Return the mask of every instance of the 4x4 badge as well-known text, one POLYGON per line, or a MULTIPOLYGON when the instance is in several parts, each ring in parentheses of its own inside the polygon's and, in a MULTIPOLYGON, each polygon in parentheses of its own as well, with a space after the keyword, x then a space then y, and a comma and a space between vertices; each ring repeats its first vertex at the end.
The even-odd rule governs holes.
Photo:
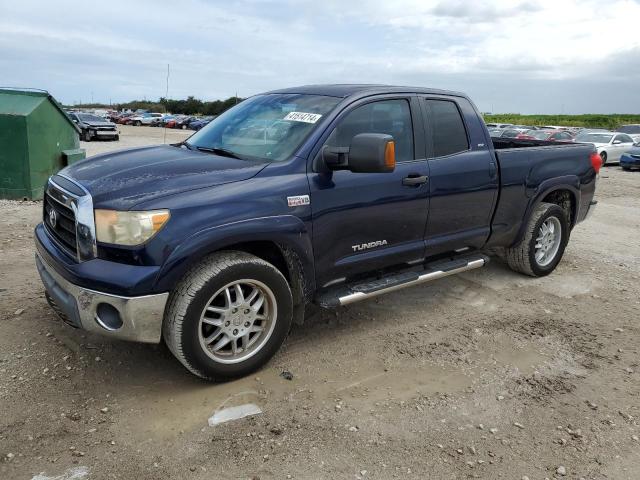
POLYGON ((287 197, 288 206, 293 207, 305 205, 309 205, 310 203, 310 199, 309 195, 301 195, 297 196, 293 196, 287 197))

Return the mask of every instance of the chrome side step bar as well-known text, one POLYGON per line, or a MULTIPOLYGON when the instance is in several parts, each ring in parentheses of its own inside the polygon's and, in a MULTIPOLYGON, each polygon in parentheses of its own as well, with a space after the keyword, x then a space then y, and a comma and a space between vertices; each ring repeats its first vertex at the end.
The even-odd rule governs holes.
POLYGON ((435 280, 485 266, 489 261, 488 256, 475 254, 477 255, 437 262, 426 266, 423 271, 409 271, 374 280, 353 285, 343 285, 340 289, 327 292, 316 299, 320 306, 327 308, 333 308, 347 305, 401 289, 435 280))

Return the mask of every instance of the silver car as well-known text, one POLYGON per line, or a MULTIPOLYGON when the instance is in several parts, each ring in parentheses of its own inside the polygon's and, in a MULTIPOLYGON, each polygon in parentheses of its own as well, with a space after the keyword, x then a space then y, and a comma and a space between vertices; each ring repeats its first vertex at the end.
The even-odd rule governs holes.
POLYGON ((603 166, 610 162, 619 162, 622 154, 630 150, 634 145, 634 141, 632 137, 624 133, 610 132, 592 132, 590 133, 581 133, 576 136, 575 142, 586 143, 592 143, 597 149, 597 151, 601 157, 603 166))

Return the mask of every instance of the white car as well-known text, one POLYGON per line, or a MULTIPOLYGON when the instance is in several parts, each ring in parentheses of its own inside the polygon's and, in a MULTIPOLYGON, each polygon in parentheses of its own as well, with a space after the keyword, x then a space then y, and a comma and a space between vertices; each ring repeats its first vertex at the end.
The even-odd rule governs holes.
POLYGON ((140 115, 134 116, 131 120, 130 124, 135 126, 146 125, 153 125, 161 121, 164 115, 160 113, 145 113, 140 115))
POLYGON ((619 162, 622 154, 630 150, 634 145, 634 141, 632 137, 624 133, 612 132, 592 132, 590 133, 581 133, 576 136, 575 142, 584 143, 592 143, 597 149, 598 154, 601 156, 603 166, 609 162, 619 162))
POLYGON ((487 123, 486 125, 488 129, 494 128, 498 128, 502 129, 514 126, 512 124, 502 123, 487 123))

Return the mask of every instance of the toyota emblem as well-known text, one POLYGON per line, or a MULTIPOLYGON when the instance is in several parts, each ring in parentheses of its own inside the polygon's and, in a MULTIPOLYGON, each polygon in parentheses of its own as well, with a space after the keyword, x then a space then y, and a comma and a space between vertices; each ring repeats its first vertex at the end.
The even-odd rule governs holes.
POLYGON ((49 220, 51 227, 55 228, 57 224, 57 214, 56 212, 52 207, 49 211, 49 220))

